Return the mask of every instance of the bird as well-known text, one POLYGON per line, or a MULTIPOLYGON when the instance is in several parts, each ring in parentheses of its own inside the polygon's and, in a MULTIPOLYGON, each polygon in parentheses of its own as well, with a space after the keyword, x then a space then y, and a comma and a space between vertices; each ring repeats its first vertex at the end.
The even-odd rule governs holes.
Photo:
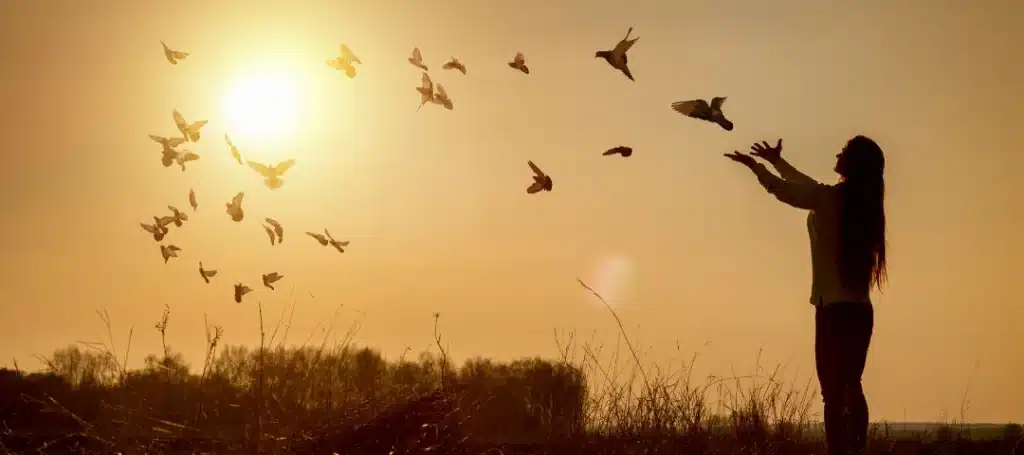
POLYGON ((628 157, 632 155, 633 151, 631 147, 625 146, 617 146, 606 151, 601 155, 608 156, 616 154, 619 154, 624 157, 628 157))
POLYGON ((263 285, 272 290, 275 290, 273 284, 283 278, 283 275, 281 275, 276 272, 270 272, 272 273, 262 275, 263 285))
POLYGON ((267 224, 268 224, 273 228, 272 231, 273 234, 276 235, 277 243, 283 243, 283 234, 284 232, 283 227, 280 222, 272 218, 267 217, 265 220, 267 224))
POLYGON ((348 246, 350 242, 348 241, 338 241, 334 239, 326 228, 325 228, 324 232, 326 236, 329 240, 329 244, 336 249, 341 253, 345 253, 344 247, 348 246))
POLYGON ((460 62, 457 58, 453 56, 450 61, 443 65, 443 69, 454 69, 459 71, 466 76, 467 70, 464 64, 460 62))
POLYGON ((173 222, 176 227, 181 227, 183 221, 188 221, 188 216, 184 213, 179 210, 175 207, 169 205, 168 208, 172 212, 173 222))
POLYGON ((627 51, 632 47, 639 38, 628 39, 634 27, 630 27, 625 37, 616 45, 614 49, 610 50, 599 51, 595 53, 595 58, 603 58, 614 68, 619 70, 632 81, 636 82, 628 67, 627 51))
POLYGON ((424 71, 421 78, 421 85, 415 89, 421 94, 421 103, 417 110, 418 111, 424 105, 428 102, 433 100, 434 91, 433 87, 433 83, 428 74, 424 71))
POLYGON ((174 245, 160 245, 161 254, 166 264, 171 257, 178 257, 176 253, 182 249, 174 245))
POLYGON ((244 217, 244 212, 241 205, 244 197, 244 192, 238 192, 233 198, 231 202, 226 204, 226 213, 230 215, 231 219, 236 222, 241 222, 244 217))
POLYGON ((189 124, 178 110, 174 109, 172 115, 178 129, 186 141, 197 142, 200 138, 200 130, 207 122, 207 120, 200 120, 189 124))
POLYGON ((170 49, 161 39, 161 44, 163 48, 165 57, 172 65, 177 65, 178 61, 182 60, 189 56, 189 53, 170 49))
POLYGON ((279 188, 283 185, 283 181, 280 177, 295 164, 295 159, 290 159, 280 162, 273 166, 269 166, 253 161, 247 161, 248 165, 254 170, 262 175, 265 179, 266 186, 272 190, 279 188))
POLYGON ((553 184, 551 177, 543 172, 534 162, 528 160, 528 164, 534 173, 533 179, 534 183, 527 188, 527 194, 533 194, 543 190, 546 191, 551 191, 553 184))
POLYGON ((525 63, 525 58, 522 52, 518 52, 512 61, 508 63, 509 66, 522 72, 525 74, 530 74, 529 67, 525 63))
POLYGON ((184 143, 186 139, 182 137, 178 137, 168 138, 150 134, 149 137, 154 141, 162 145, 164 151, 173 151, 175 147, 177 147, 184 143))
POLYGON ((205 270, 201 261, 199 263, 199 272, 204 281, 208 284, 210 283, 209 278, 216 276, 217 270, 205 270))
POLYGON ((198 205, 196 195, 193 188, 192 190, 190 187, 189 196, 189 201, 190 205, 193 209, 194 213, 197 209, 198 205))
POLYGON ((270 242, 272 246, 275 245, 276 237, 276 236, 272 228, 268 226, 264 225, 263 228, 267 234, 269 238, 270 242))
POLYGON ((143 223, 140 223, 141 227, 152 235, 155 241, 160 242, 169 231, 166 227, 160 224, 159 220, 155 220, 155 223, 151 225, 143 223))
POLYGON ((193 152, 185 150, 185 151, 177 152, 175 159, 176 163, 181 167, 183 173, 186 169, 185 163, 198 160, 200 156, 193 152))
POLYGON ((327 246, 330 242, 326 235, 310 232, 306 232, 306 234, 312 237, 318 241, 322 246, 327 246))
POLYGON ((239 165, 244 165, 239 149, 234 145, 227 133, 226 132, 224 136, 226 141, 229 146, 232 157, 237 161, 239 165))
POLYGON ((424 64, 421 53, 418 47, 415 47, 412 52, 412 56, 407 59, 413 65, 423 70, 424 71, 428 71, 428 67, 424 64))
POLYGON ((160 227, 165 229, 174 222, 174 217, 170 216, 166 216, 162 217, 153 216, 154 221, 156 225, 160 227))
POLYGON ((722 106, 728 97, 713 97, 710 104, 702 99, 698 99, 686 101, 679 101, 671 103, 671 108, 677 112, 692 118, 708 121, 717 124, 727 131, 733 131, 734 124, 723 115, 722 106))
POLYGON ((356 70, 354 66, 355 63, 362 64, 361 60, 356 56, 346 44, 340 44, 340 56, 336 58, 327 61, 328 65, 340 71, 344 71, 347 77, 352 78, 356 77, 356 70))
POLYGON ((442 84, 438 83, 436 86, 436 92, 432 98, 432 101, 436 104, 443 105, 446 109, 450 110, 454 109, 452 101, 449 96, 442 84))
POLYGON ((252 291, 252 289, 242 283, 236 283, 234 286, 234 299, 236 303, 241 303, 243 296, 248 293, 252 291))

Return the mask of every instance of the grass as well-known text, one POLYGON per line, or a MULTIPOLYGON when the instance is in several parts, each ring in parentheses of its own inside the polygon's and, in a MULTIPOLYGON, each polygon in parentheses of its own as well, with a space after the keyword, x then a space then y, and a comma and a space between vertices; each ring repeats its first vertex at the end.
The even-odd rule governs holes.
MULTIPOLYGON (((752 374, 695 381, 691 374, 696 355, 675 372, 643 364, 611 306, 606 306, 620 326, 632 367, 626 371, 614 371, 620 351, 613 350, 610 361, 601 362, 603 347, 579 342, 573 333, 554 333, 560 354, 556 359, 523 359, 503 364, 476 357, 455 369, 442 340, 439 314, 434 314, 434 335, 438 353, 426 352, 414 359, 385 360, 377 351, 353 344, 354 326, 333 344, 328 329, 318 341, 311 336, 298 346, 286 344, 291 316, 281 332, 284 312, 269 334, 264 326, 262 305, 256 305, 260 316, 260 343, 258 347, 220 346, 223 328, 207 324, 206 347, 202 365, 194 369, 165 342, 172 323, 168 307, 155 327, 162 339, 162 353, 147 356, 141 368, 128 369, 127 360, 134 331, 130 329, 123 353, 118 354, 108 314, 99 313, 107 329, 107 343, 76 343, 43 358, 47 371, 37 373, 0 369, 0 447, 4 453, 323 453, 328 454, 481 453, 824 454, 820 425, 811 420, 810 407, 818 399, 811 380, 797 387, 782 380, 782 368, 756 368, 752 374)), ((1020 425, 1008 425, 998 434, 981 439, 952 424, 934 434, 896 435, 891 427, 881 424, 873 429, 868 453, 901 453, 1024 454, 1020 425)), ((597 299, 604 299, 580 281, 597 299)))

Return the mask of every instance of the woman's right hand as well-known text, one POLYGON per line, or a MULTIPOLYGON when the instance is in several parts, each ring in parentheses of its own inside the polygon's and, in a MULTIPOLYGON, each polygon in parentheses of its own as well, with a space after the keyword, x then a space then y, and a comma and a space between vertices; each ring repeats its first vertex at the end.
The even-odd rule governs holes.
POLYGON ((762 143, 756 143, 751 147, 752 155, 761 158, 770 163, 773 163, 781 158, 782 146, 782 140, 781 137, 773 148, 767 141, 762 141, 762 143))

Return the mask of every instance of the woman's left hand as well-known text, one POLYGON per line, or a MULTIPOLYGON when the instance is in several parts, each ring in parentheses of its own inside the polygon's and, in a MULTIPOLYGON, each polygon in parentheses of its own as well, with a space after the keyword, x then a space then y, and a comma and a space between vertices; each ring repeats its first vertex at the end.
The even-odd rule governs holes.
POLYGON ((750 168, 757 164, 755 159, 751 156, 737 151, 735 151, 731 154, 727 153, 723 155, 733 160, 740 163, 745 165, 750 168))

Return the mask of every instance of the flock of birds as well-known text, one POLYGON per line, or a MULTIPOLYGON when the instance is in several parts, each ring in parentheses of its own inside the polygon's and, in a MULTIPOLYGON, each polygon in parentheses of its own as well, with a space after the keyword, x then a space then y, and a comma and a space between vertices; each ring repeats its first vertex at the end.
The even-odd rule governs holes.
MULTIPOLYGON (((187 163, 200 159, 195 152, 177 149, 185 143, 195 143, 200 140, 202 127, 207 124, 207 120, 188 122, 176 108, 171 115, 181 137, 148 136, 162 147, 161 163, 165 168, 177 164, 184 173, 187 163)), ((710 102, 700 99, 672 102, 670 108, 685 116, 717 124, 726 131, 732 131, 734 124, 723 115, 722 107, 727 97, 713 97, 710 102)), ((418 110, 429 103, 441 106, 450 111, 455 109, 453 101, 441 83, 435 83, 430 77, 420 49, 416 47, 407 59, 410 64, 422 70, 421 84, 414 89, 421 95, 418 110)), ((224 135, 225 140, 231 155, 239 165, 247 165, 263 177, 265 185, 273 191, 283 185, 282 176, 295 165, 295 159, 290 159, 271 165, 243 159, 241 153, 231 140, 229 134, 224 135)), ((626 34, 613 49, 597 51, 594 58, 603 58, 611 67, 621 72, 631 81, 636 81, 629 68, 627 53, 639 38, 630 38, 634 27, 630 27, 626 34)), ((143 229, 152 235, 155 241, 162 242, 172 226, 181 227, 189 219, 187 214, 172 206, 167 206, 172 214, 164 216, 153 216, 153 224, 140 223, 143 229)), ((363 63, 346 44, 341 44, 339 56, 326 61, 328 66, 343 73, 350 79, 357 76, 356 66, 363 63)), ((529 194, 553 190, 553 180, 532 161, 526 162, 533 173, 533 181, 525 190, 529 194)), ((330 246, 343 254, 350 241, 336 240, 325 228, 323 233, 305 232, 322 246, 330 246)), ((272 218, 266 218, 263 226, 272 245, 283 243, 284 230, 281 223, 272 218)), ((244 220, 242 205, 245 192, 238 192, 226 206, 226 212, 234 223, 244 220)), ((173 66, 186 59, 190 53, 172 49, 161 40, 165 57, 173 66)), ((507 65, 525 75, 531 74, 523 52, 518 52, 507 65)), ((160 250, 165 264, 172 258, 177 258, 182 249, 175 245, 160 243, 160 250)), ((617 146, 603 152, 604 156, 618 155, 625 158, 634 154, 630 146, 617 146)), ((241 304, 243 296, 254 290, 244 283, 234 283, 234 301, 241 304)), ((284 277, 278 272, 262 274, 263 286, 274 291, 274 284, 284 277)), ((467 74, 467 66, 453 56, 442 68, 467 74)), ((206 269, 199 261, 199 274, 206 283, 218 274, 218 270, 206 269)), ((190 189, 188 196, 193 211, 197 211, 198 205, 195 191, 190 189)))

